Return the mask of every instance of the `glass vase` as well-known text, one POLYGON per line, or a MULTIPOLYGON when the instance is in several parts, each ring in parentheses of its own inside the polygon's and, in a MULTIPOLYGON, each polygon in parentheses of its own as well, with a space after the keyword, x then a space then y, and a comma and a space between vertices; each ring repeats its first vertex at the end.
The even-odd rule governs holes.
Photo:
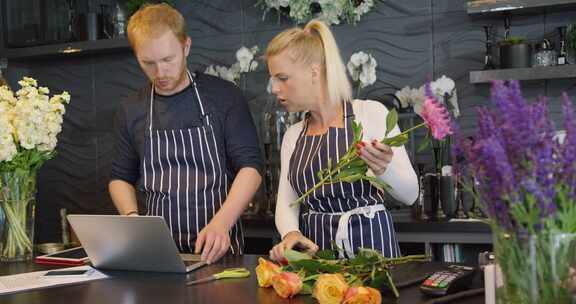
POLYGON ((496 289, 496 299, 498 303, 514 304, 518 303, 545 304, 555 304, 574 303, 573 296, 576 285, 576 234, 570 234, 555 232, 541 232, 535 235, 520 235, 499 231, 495 233, 494 246, 496 261, 501 271, 502 278, 494 280, 503 284, 496 289))
POLYGON ((3 217, 0 233, 0 261, 6 262, 31 260, 33 252, 34 218, 35 199, 36 189, 36 172, 19 169, 11 171, 0 172, 0 204, 3 217))

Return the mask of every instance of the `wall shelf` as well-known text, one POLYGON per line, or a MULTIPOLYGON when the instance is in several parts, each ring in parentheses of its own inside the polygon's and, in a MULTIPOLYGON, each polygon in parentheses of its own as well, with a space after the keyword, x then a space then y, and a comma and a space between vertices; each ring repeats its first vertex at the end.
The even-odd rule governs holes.
POLYGON ((508 80, 512 79, 519 80, 540 80, 553 79, 572 78, 576 78, 576 65, 572 64, 565 65, 561 65, 544 67, 538 66, 539 67, 506 69, 492 70, 470 71, 470 83, 487 83, 493 80, 508 80))
POLYGON ((553 8, 555 9, 567 6, 572 6, 576 7, 576 0, 476 0, 476 1, 467 1, 467 12, 469 15, 488 14, 492 13, 516 11, 535 10, 546 8, 553 8))
POLYGON ((56 56, 78 55, 100 53, 106 53, 124 50, 130 50, 130 46, 128 40, 124 38, 118 39, 106 39, 90 41, 82 41, 58 44, 53 44, 19 48, 7 48, 0 50, 0 57, 17 60, 22 59, 56 56))

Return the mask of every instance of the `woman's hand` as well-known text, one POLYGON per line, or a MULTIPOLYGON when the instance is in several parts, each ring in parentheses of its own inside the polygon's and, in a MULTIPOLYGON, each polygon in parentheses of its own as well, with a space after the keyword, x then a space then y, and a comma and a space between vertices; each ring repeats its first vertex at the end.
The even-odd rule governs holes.
POLYGON ((391 147, 387 145, 382 144, 377 140, 373 140, 369 143, 361 142, 357 145, 358 152, 358 156, 365 161, 368 166, 373 172, 375 176, 379 176, 383 174, 386 170, 393 157, 393 151, 391 147))
POLYGON ((306 252, 310 254, 314 254, 318 251, 319 247, 313 242, 309 239, 303 236, 300 231, 293 231, 286 234, 281 242, 275 246, 270 251, 270 255, 271 259, 280 262, 284 262, 284 251, 288 249, 292 249, 294 246, 298 245, 306 250, 306 252))

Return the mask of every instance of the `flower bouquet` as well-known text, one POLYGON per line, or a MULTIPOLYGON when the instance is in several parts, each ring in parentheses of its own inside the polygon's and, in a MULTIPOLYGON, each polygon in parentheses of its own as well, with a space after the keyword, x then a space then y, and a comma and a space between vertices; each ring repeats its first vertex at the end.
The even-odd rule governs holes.
POLYGON ((361 52, 354 53, 347 64, 347 68, 350 75, 352 79, 356 84, 356 96, 360 97, 360 90, 370 85, 374 84, 377 79, 376 71, 377 63, 375 59, 371 54, 360 51, 361 52))
POLYGON ((378 251, 363 249, 353 258, 346 260, 337 260, 333 251, 320 251, 314 256, 287 249, 285 256, 288 264, 283 267, 259 257, 259 265, 255 268, 259 287, 272 287, 281 298, 290 298, 298 294, 310 294, 322 304, 337 303, 381 303, 382 296, 379 289, 388 288, 398 299, 399 293, 394 284, 390 271, 392 266, 410 262, 422 262, 429 261, 428 257, 421 255, 407 256, 399 258, 385 258, 378 251))
POLYGON ((571 303, 570 290, 575 282, 571 277, 576 270, 576 118, 572 104, 567 95, 563 95, 562 105, 564 118, 565 138, 560 141, 555 130, 555 121, 549 117, 547 101, 544 97, 533 103, 527 103, 523 97, 517 81, 506 82, 496 81, 492 87, 492 99, 495 109, 479 109, 478 133, 472 137, 465 137, 460 131, 455 134, 456 143, 453 149, 455 169, 458 174, 466 179, 465 188, 475 195, 483 206, 494 235, 494 246, 497 262, 502 272, 504 285, 497 290, 497 297, 507 303, 571 303), (473 193, 470 185, 475 188, 473 193))
MULTIPOLYGON (((398 100, 400 109, 407 109, 412 108, 416 114, 421 113, 426 96, 434 96, 440 102, 450 110, 448 112, 453 119, 457 119, 460 115, 459 105, 457 99, 457 92, 454 81, 450 78, 443 75, 429 84, 429 86, 424 85, 417 89, 411 88, 407 86, 396 92, 395 96, 398 100)), ((420 151, 424 150, 431 145, 433 155, 435 170, 439 172, 444 162, 449 159, 448 155, 451 143, 450 136, 443 141, 438 141, 427 136, 418 149, 420 151)))
POLYGON ((6 86, 0 86, 0 200, 2 224, 0 251, 0 260, 7 261, 30 259, 32 252, 33 222, 36 187, 36 172, 45 161, 53 157, 57 141, 56 135, 61 131, 62 117, 65 112, 64 104, 70 102, 70 96, 67 92, 49 97, 49 89, 44 87, 38 87, 36 80, 25 76, 19 83, 21 87, 15 94, 6 86))

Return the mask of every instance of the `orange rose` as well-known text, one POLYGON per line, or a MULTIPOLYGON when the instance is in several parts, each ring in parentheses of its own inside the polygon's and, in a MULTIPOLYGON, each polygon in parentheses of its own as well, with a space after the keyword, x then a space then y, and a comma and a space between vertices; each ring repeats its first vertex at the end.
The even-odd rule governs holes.
POLYGON ((341 274, 321 274, 318 278, 314 286, 313 291, 313 297, 317 299, 320 304, 339 304, 343 299, 345 293, 349 287, 344 278, 341 274))
POLYGON ((283 298, 290 298, 295 295, 299 293, 302 288, 303 283, 301 278, 298 274, 290 272, 282 272, 272 277, 272 285, 274 289, 279 296, 283 298))
POLYGON ((351 287, 347 290, 343 300, 342 304, 379 304, 382 300, 381 295, 379 290, 369 287, 358 286, 356 287, 351 287))
POLYGON ((277 265, 261 257, 258 259, 259 263, 255 270, 257 275, 257 280, 260 287, 268 287, 272 286, 272 278, 281 272, 281 268, 277 265))

